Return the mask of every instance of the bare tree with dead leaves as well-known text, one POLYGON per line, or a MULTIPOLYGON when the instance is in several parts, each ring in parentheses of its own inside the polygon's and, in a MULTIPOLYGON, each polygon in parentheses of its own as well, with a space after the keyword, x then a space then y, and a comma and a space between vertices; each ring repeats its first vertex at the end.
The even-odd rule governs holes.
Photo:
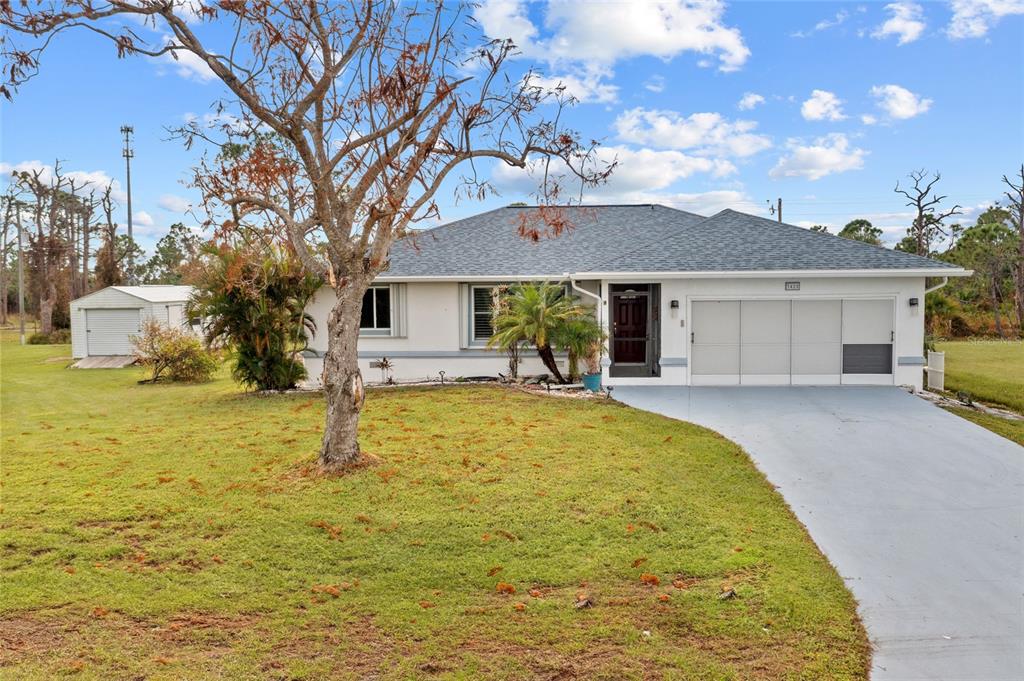
MULTIPOLYGON (((362 298, 372 280, 387 269, 390 249, 397 240, 412 236, 415 223, 438 215, 435 196, 444 187, 473 198, 489 194, 489 168, 496 162, 520 168, 539 167, 538 203, 556 204, 570 180, 581 188, 604 182, 613 168, 595 163, 595 143, 564 127, 563 113, 571 101, 561 90, 543 90, 529 74, 511 74, 508 63, 517 50, 509 40, 486 40, 471 18, 471 4, 361 0, 225 0, 208 4, 184 0, 70 1, 19 6, 6 3, 0 23, 29 40, 25 46, 6 45, 4 94, 11 95, 37 72, 44 49, 66 30, 82 27, 111 41, 120 56, 186 57, 214 75, 227 91, 213 127, 194 121, 176 132, 188 145, 202 140, 214 146, 195 171, 193 182, 204 194, 204 206, 222 233, 246 229, 272 230, 286 241, 309 270, 323 275, 336 290, 337 300, 329 316, 324 374, 327 414, 319 461, 324 469, 339 469, 359 460, 357 429, 364 387, 356 360, 362 298), (140 21, 167 38, 151 46, 137 35, 140 21), (231 30, 217 32, 201 30, 214 22, 231 30)), ((559 211, 548 209, 537 219, 510 226, 529 238, 556 235, 570 226, 559 211)))

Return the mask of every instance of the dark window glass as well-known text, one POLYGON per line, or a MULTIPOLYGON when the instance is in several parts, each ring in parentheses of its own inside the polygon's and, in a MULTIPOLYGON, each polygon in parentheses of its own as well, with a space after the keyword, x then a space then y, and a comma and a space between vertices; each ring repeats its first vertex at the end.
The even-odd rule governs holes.
POLYGON ((372 329, 385 330, 390 329, 390 308, 390 288, 384 287, 368 288, 362 302, 360 329, 372 329))
POLYGON ((376 290, 376 324, 375 328, 382 329, 386 329, 390 328, 391 309, 390 300, 390 288, 380 288, 376 290))

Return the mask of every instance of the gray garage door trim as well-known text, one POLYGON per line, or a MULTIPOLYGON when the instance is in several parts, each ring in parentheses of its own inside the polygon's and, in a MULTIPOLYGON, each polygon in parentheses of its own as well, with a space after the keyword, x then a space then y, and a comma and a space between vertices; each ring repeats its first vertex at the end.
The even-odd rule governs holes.
POLYGON ((894 381, 895 307, 893 297, 817 298, 701 298, 690 299, 690 351, 689 372, 691 385, 824 385, 850 384, 891 385, 894 381))
POLYGON ((131 355, 133 350, 130 337, 141 332, 141 308, 95 308, 84 310, 87 342, 87 356, 131 355))

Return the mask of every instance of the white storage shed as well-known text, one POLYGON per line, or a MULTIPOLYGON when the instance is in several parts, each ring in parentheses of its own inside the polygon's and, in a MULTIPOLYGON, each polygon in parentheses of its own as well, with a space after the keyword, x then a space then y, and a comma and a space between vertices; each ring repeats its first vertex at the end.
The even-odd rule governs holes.
POLYGON ((184 308, 193 291, 191 286, 164 285, 143 285, 139 286, 110 286, 72 301, 70 305, 72 342, 72 354, 75 359, 92 356, 119 356, 132 354, 133 348, 130 336, 139 335, 144 319, 153 318, 171 327, 189 327, 184 308))

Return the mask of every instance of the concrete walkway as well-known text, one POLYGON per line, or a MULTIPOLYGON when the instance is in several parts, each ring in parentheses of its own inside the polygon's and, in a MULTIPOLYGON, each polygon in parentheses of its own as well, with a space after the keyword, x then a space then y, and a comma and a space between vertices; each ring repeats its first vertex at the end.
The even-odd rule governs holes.
POLYGON ((872 679, 933 679, 1024 680, 1024 448, 896 388, 855 387, 803 388, 732 387, 728 388, 617 387, 613 397, 629 405, 709 427, 740 444, 781 493, 852 590, 875 650, 872 679))

